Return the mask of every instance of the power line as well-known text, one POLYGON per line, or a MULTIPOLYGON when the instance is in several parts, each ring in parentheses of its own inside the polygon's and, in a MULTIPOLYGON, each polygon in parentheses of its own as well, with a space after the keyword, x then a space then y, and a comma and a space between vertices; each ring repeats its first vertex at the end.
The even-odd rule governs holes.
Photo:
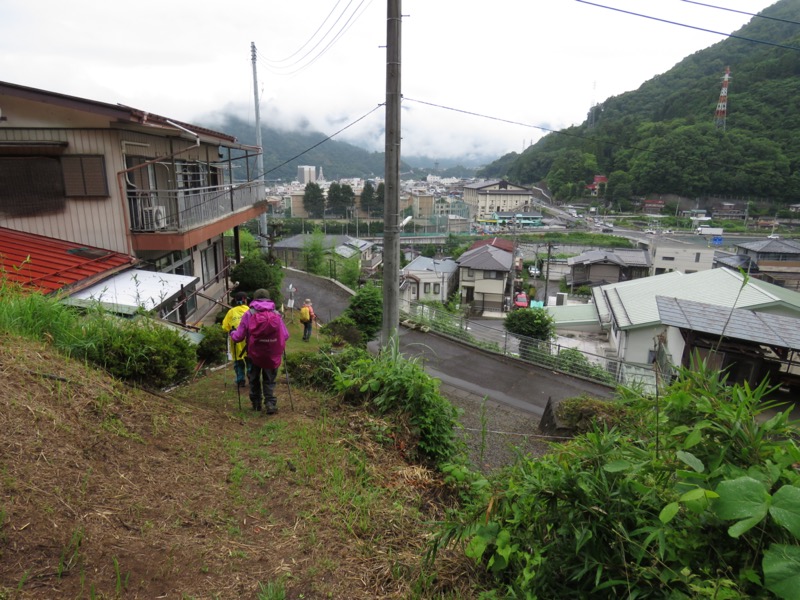
POLYGON ((360 18, 371 4, 373 0, 362 0, 349 15, 347 19, 333 35, 329 42, 310 59, 303 63, 329 36, 334 27, 345 15, 345 11, 349 8, 353 1, 351 1, 319 41, 302 56, 292 63, 287 65, 281 65, 264 57, 259 52, 259 57, 263 59, 264 68, 275 74, 281 74, 289 76, 299 73, 312 65, 330 50, 360 18), (286 73, 290 69, 295 69, 286 73))
POLYGON ((698 2, 694 0, 682 0, 683 2, 730 12, 760 18, 789 24, 800 25, 800 22, 759 14, 752 13, 735 9, 708 4, 702 2, 698 2))
POLYGON ((272 60, 262 55, 262 57, 268 64, 288 62, 303 50, 307 46, 308 46, 321 30, 325 24, 330 18, 341 2, 343 0, 338 0, 325 18, 320 24, 316 31, 311 35, 307 41, 291 54, 285 58, 272 60))
POLYGON ((780 48, 789 50, 800 51, 800 48, 767 41, 754 39, 703 28, 665 19, 642 14, 618 8, 595 3, 587 0, 576 0, 577 2, 631 15, 665 23, 704 32, 722 36, 780 48))

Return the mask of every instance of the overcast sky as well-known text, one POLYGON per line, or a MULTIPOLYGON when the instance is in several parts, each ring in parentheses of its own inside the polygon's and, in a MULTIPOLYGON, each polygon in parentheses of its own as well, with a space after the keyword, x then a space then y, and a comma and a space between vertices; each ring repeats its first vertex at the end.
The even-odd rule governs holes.
MULTIPOLYGON (((224 112, 234 112, 249 122, 255 122, 251 42, 256 43, 261 121, 266 125, 290 129, 305 126, 329 135, 358 120, 337 138, 373 150, 383 150, 384 114, 382 108, 359 120, 386 100, 386 0, 261 0, 257 2, 194 0, 141 0, 131 3, 114 0, 0 0, 0 80, 110 103, 119 103, 191 123, 214 124, 224 112)), ((403 0, 402 47, 402 154, 444 157, 474 153, 498 156, 523 149, 550 130, 581 123, 592 105, 636 87, 671 68, 683 58, 722 40, 724 36, 664 22, 668 21, 728 34, 750 22, 751 16, 719 8, 755 13, 776 2, 772 0, 706 0, 703 4, 682 0, 536 0, 403 0)), ((735 92, 735 67, 730 92, 735 92)))

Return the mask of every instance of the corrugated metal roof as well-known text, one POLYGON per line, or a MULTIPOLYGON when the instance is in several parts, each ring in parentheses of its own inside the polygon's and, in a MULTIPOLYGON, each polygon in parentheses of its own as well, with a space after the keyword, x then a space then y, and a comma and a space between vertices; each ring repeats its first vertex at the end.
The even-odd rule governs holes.
POLYGON ((51 293, 65 288, 74 289, 90 284, 105 276, 136 263, 136 259, 124 254, 47 237, 0 227, 0 266, 7 281, 46 293, 51 293))
POLYGON ((70 295, 64 302, 76 306, 90 306, 99 303, 112 312, 123 314, 135 314, 140 308, 151 310, 170 306, 183 290, 199 281, 199 277, 132 269, 123 273, 119 273, 92 286, 70 295))
POLYGON ((618 326, 624 330, 659 322, 658 309, 655 301, 656 295, 696 301, 703 301, 716 306, 746 308, 764 308, 772 306, 785 306, 800 311, 800 294, 771 284, 750 278, 744 288, 742 274, 725 268, 720 268, 688 274, 675 272, 624 282, 608 284, 592 290, 601 317, 606 323, 611 312, 618 326), (607 304, 605 308, 601 308, 601 303, 607 304))
POLYGON ((660 319, 664 324, 698 332, 724 336, 728 338, 749 341, 772 346, 793 349, 800 349, 800 319, 762 313, 741 309, 731 309, 699 302, 659 296, 656 300, 660 319))

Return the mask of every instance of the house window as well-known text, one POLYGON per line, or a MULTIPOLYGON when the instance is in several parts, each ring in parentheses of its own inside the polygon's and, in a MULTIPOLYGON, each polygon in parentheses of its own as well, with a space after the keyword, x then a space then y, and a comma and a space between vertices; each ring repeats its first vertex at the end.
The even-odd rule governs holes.
POLYGON ((699 252, 695 254, 695 261, 696 263, 700 262, 701 252, 700 254, 699 252))
POLYGON ((55 157, 4 157, 0 158, 0 210, 5 216, 16 217, 29 216, 42 213, 63 211, 65 206, 64 184, 59 160, 55 157))
POLYGON ((209 285, 212 281, 218 280, 218 273, 217 252, 218 244, 214 243, 201 252, 201 257, 203 277, 203 282, 205 286, 209 285))
POLYGON ((429 282, 425 282, 427 283, 424 283, 424 294, 430 294, 431 290, 431 285, 429 282))
POLYGON ((674 261, 675 259, 675 257, 669 256, 665 256, 661 258, 663 259, 661 260, 666 261, 674 261))
POLYGON ((473 278, 474 276, 474 270, 470 268, 471 269, 467 269, 467 275, 469 278, 473 278))
POLYGON ((437 295, 440 293, 441 287, 439 283, 435 283, 433 286, 433 293, 437 295))
POLYGON ((106 177, 104 157, 100 155, 95 156, 61 156, 65 195, 69 197, 105 197, 109 195, 106 177))

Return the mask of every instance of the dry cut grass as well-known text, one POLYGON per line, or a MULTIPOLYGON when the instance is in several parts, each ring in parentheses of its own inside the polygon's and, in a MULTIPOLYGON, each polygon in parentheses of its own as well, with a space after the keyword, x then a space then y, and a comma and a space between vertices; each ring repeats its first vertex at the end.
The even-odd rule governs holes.
POLYGON ((436 473, 405 462, 385 423, 365 413, 301 389, 289 389, 282 373, 278 391, 280 412, 272 417, 250 411, 245 393, 239 401, 231 370, 219 369, 165 395, 130 389, 91 367, 65 359, 44 345, 6 336, 0 344, 0 598, 268 598, 267 587, 286 590, 286 598, 471 598, 479 586, 478 574, 458 553, 444 553, 434 571, 426 571, 421 562, 432 523, 443 518, 451 499, 436 473))

